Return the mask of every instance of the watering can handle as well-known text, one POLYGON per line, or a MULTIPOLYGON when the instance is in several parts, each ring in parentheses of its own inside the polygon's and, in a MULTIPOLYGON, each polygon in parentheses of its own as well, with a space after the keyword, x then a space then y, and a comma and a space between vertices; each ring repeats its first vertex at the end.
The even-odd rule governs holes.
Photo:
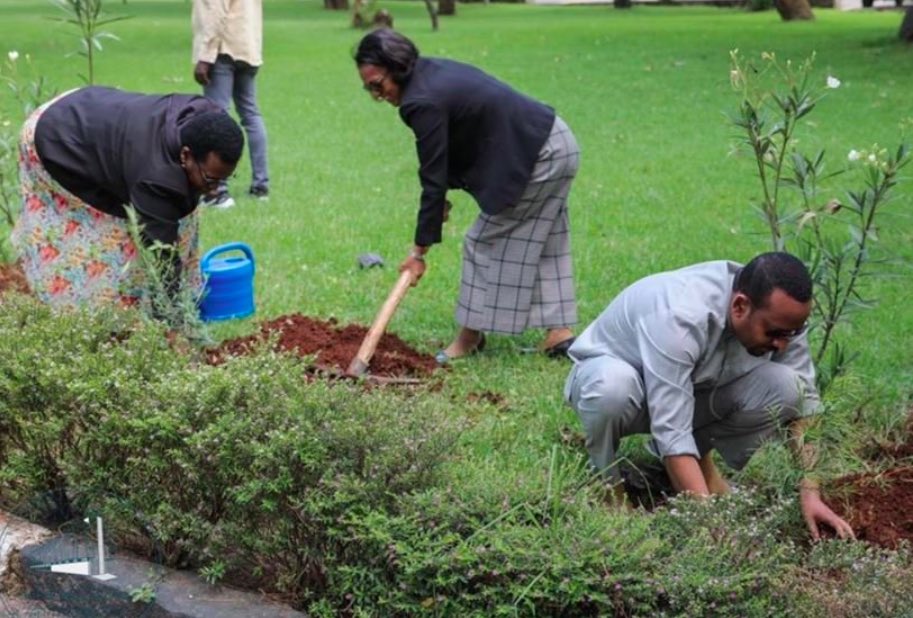
POLYGON ((255 271, 255 264, 252 249, 246 243, 238 242, 233 242, 214 247, 207 252, 200 261, 200 267, 203 272, 207 270, 209 263, 215 256, 229 251, 238 250, 244 253, 251 262, 252 267, 255 271))

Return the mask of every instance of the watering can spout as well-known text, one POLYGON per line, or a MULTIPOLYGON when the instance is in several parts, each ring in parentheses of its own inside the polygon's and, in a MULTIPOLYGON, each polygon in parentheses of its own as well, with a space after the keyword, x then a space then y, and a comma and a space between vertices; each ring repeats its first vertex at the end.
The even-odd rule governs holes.
POLYGON ((199 306, 201 319, 205 321, 215 321, 246 317, 255 312, 253 283, 255 271, 255 259, 251 249, 246 243, 234 242, 217 246, 209 250, 201 259, 200 267, 204 283, 203 295, 199 306), (243 255, 222 256, 232 252, 239 252, 243 255))

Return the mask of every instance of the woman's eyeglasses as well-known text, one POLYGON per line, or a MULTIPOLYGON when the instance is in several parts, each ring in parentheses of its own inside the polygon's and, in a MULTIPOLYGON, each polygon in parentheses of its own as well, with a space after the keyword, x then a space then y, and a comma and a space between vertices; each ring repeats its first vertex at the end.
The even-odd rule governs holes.
POLYGON ((389 76, 386 74, 371 81, 363 83, 364 90, 368 92, 373 96, 380 96, 383 92, 383 85, 389 76))

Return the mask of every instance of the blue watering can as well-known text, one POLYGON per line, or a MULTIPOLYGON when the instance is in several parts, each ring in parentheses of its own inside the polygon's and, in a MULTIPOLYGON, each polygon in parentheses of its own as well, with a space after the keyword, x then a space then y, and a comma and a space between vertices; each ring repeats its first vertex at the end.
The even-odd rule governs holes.
POLYGON ((200 266, 204 282, 203 296, 199 306, 201 319, 205 321, 216 321, 249 316, 255 312, 253 282, 255 271, 254 257, 251 249, 246 243, 234 242, 217 246, 209 250, 202 258, 200 266), (232 251, 241 251, 244 256, 215 257, 232 251))

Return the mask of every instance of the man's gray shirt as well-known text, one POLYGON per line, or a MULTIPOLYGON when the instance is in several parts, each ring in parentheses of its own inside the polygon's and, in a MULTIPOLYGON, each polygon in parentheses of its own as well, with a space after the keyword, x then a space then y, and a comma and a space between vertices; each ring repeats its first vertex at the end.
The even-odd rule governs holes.
POLYGON ((592 324, 579 336, 568 352, 576 364, 598 356, 609 356, 625 361, 642 376, 653 438, 660 456, 688 454, 699 456, 692 432, 695 390, 712 389, 744 376, 763 362, 776 362, 791 367, 799 376, 805 401, 801 417, 815 413, 821 402, 814 384, 815 374, 805 333, 792 340, 783 352, 754 357, 742 346, 727 324, 734 277, 742 266, 734 262, 714 261, 649 276, 636 282, 621 292, 592 324))

